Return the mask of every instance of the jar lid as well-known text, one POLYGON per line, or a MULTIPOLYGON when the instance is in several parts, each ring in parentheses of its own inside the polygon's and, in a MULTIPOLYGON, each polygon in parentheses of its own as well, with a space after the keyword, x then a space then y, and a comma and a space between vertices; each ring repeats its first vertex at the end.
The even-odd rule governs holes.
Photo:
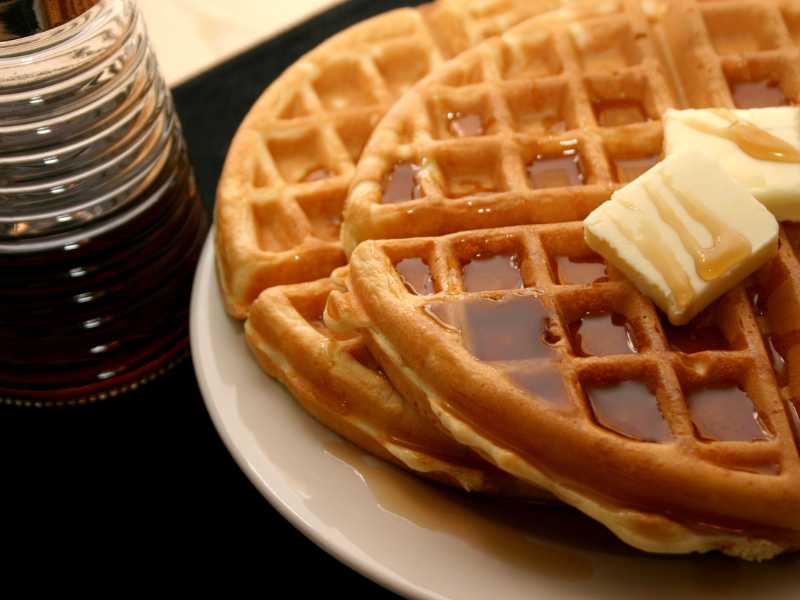
POLYGON ((59 26, 80 15, 99 2, 99 0, 0 0, 0 42, 24 37, 45 31, 59 26))

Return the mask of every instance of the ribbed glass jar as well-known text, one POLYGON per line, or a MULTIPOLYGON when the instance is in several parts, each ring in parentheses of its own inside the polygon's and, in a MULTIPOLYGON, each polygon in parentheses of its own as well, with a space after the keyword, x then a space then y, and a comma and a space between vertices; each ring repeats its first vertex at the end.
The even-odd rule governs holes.
POLYGON ((143 20, 133 0, 103 0, 82 15, 54 29, 0 43, 0 398, 8 402, 37 405, 84 403, 125 391, 151 379, 186 352, 189 297, 194 269, 208 225, 196 188, 173 103, 149 46, 143 20))

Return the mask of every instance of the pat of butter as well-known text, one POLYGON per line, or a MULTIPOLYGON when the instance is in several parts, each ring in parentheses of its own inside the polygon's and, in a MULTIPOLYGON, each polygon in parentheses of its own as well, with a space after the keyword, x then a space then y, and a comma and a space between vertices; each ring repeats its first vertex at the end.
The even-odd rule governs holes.
POLYGON ((800 107, 777 107, 743 110, 699 109, 695 110, 668 110, 664 117, 664 149, 667 156, 682 150, 697 149, 719 164, 726 172, 743 185, 776 216, 779 221, 800 221, 800 141, 800 107), (759 153, 748 147, 746 134, 735 141, 729 134, 732 119, 751 124, 795 149, 795 160, 781 161, 756 157, 759 153))
POLYGON ((584 234, 588 245, 621 271, 665 312, 674 325, 685 324, 698 313, 761 266, 777 252, 779 226, 774 216, 743 187, 726 174, 714 161, 695 151, 684 151, 673 154, 640 177, 612 195, 611 199, 592 212, 584 221, 584 234))

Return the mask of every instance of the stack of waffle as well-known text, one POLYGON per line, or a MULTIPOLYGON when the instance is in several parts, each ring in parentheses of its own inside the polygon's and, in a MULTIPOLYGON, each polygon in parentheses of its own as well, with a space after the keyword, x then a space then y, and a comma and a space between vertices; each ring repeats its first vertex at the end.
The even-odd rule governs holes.
POLYGON ((800 103, 800 3, 789 0, 638 0, 574 3, 548 13, 554 3, 474 0, 388 13, 344 32, 304 58, 268 88, 236 133, 218 190, 216 246, 221 287, 230 314, 246 320, 247 341, 265 371, 284 382, 303 406, 330 428, 377 455, 431 478, 469 490, 564 501, 599 521, 626 542, 645 551, 676 553, 715 550, 757 561, 800 547, 800 365, 800 226, 783 223, 778 256, 683 327, 676 327, 616 269, 588 249, 581 221, 613 193, 662 159, 662 115, 668 108, 773 106, 800 103))

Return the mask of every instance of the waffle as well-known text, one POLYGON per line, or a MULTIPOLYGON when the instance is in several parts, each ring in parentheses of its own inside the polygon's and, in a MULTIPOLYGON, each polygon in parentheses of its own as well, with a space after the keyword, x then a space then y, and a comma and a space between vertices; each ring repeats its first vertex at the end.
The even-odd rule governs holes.
POLYGON ((365 21, 335 36, 301 58, 266 89, 245 118, 231 143, 218 187, 215 218, 217 268, 227 310, 233 317, 245 318, 249 305, 263 289, 276 285, 309 281, 328 276, 333 269, 347 262, 338 238, 342 206, 358 159, 373 126, 402 93, 445 59, 529 16, 554 7, 559 0, 443 0, 421 8, 396 10, 365 21))
POLYGON ((545 489, 604 524, 624 541, 644 551, 674 553, 717 551, 757 561, 800 547, 800 225, 782 224, 778 256, 742 285, 729 292, 685 327, 675 327, 620 274, 591 252, 583 240, 582 218, 612 191, 659 159, 662 112, 665 108, 795 103, 800 99, 800 7, 799 3, 675 0, 668 3, 635 2, 595 4, 533 20, 451 61, 405 96, 379 126, 360 163, 347 208, 344 238, 349 248, 365 237, 393 236, 405 239, 363 241, 351 254, 348 293, 332 292, 326 308, 326 324, 337 332, 359 332, 396 387, 429 418, 436 420, 455 438, 512 475, 545 489), (486 130, 483 136, 443 139, 442 109, 453 114, 480 114, 486 130), (531 179, 553 176, 535 165, 555 157, 560 170, 579 169, 585 184, 532 190, 531 179), (408 189, 420 199, 392 204, 380 204, 398 163, 415 175, 408 189), (473 229, 498 223, 536 223, 415 239, 407 236, 473 229), (530 119, 513 106, 516 93, 537 99, 530 119), (477 74, 473 85, 451 89, 463 73, 477 74), (409 288, 409 265, 415 265, 414 284, 409 288), (548 111, 536 102, 555 102, 548 111))
POLYGON ((335 335, 323 324, 323 309, 331 291, 344 288, 340 277, 276 287, 262 293, 252 306, 245 328, 246 340, 262 368, 285 385, 305 409, 327 427, 375 455, 428 478, 468 491, 487 492, 535 500, 552 498, 547 494, 524 484, 491 466, 465 447, 452 440, 430 421, 425 419, 394 389, 357 334, 335 335))
POLYGON ((368 347, 397 387, 429 418, 437 419, 453 437, 510 473, 551 493, 606 525, 625 542, 649 552, 720 551, 759 561, 800 545, 800 468, 797 445, 800 389, 800 338, 789 323, 800 323, 800 226, 785 229, 779 257, 745 287, 730 292, 687 328, 671 327, 648 299, 584 245, 580 222, 492 229, 431 238, 363 242, 351 256, 349 294, 332 293, 326 309, 326 322, 334 331, 363 333, 368 347), (394 266, 410 259, 429 264, 433 294, 412 294, 394 266))
POLYGON ((626 2, 598 2, 572 6, 538 18, 451 61, 405 95, 378 125, 357 166, 345 211, 341 238, 348 254, 360 241, 452 233, 460 230, 532 223, 549 223, 583 219, 612 193, 660 159, 662 140, 661 113, 670 108, 705 107, 748 107, 794 102, 800 98, 800 71, 797 45, 800 41, 800 4, 796 2, 658 2, 633 0, 626 2), (752 31, 744 24, 757 23, 752 31))

